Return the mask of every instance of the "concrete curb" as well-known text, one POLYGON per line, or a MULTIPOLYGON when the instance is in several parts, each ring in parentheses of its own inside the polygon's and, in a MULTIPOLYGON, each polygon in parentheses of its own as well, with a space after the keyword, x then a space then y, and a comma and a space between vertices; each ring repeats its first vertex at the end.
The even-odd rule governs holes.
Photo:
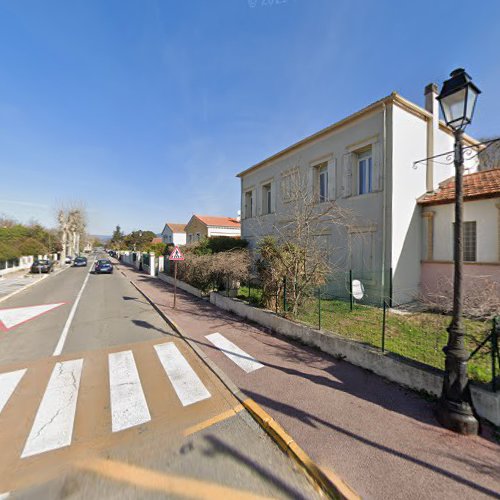
POLYGON ((238 400, 250 414, 253 418, 280 447, 286 453, 294 460, 305 473, 311 483, 329 498, 348 500, 357 500, 361 498, 358 494, 339 477, 333 473, 326 475, 284 429, 259 405, 253 400, 245 395, 219 367, 186 335, 178 325, 161 310, 133 280, 128 280, 170 326, 191 348, 195 353, 219 379, 223 384, 238 400))
POLYGON ((53 277, 70 268, 72 266, 69 266, 65 268, 57 271, 53 273, 50 273, 42 277, 36 281, 29 283, 23 287, 5 296, 0 298, 0 303, 6 300, 27 289, 39 283, 52 276, 53 277))

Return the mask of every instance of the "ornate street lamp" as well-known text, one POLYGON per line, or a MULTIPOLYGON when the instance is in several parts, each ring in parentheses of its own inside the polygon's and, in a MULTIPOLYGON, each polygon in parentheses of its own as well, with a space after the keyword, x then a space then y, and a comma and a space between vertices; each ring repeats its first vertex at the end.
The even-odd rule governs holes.
POLYGON ((454 131, 455 143, 454 150, 455 184, 454 264, 454 284, 452 320, 448 328, 448 342, 443 350, 446 356, 445 363, 445 374, 442 392, 436 412, 437 419, 445 427, 461 434, 478 434, 478 423, 472 411, 470 391, 467 373, 467 362, 469 358, 469 354, 464 345, 464 332, 462 320, 463 299, 462 301, 463 263, 463 133, 465 128, 472 120, 477 98, 480 92, 464 69, 460 68, 455 70, 450 74, 451 78, 445 81, 438 99, 445 121, 454 131))

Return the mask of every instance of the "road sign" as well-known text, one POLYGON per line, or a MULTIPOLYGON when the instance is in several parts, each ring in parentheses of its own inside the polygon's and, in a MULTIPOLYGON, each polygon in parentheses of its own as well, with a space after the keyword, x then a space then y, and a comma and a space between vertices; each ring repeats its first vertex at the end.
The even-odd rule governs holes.
POLYGON ((185 259, 178 246, 175 246, 174 250, 171 253, 169 257, 169 260, 172 261, 184 261, 185 259))
POLYGON ((358 280, 356 279, 352 281, 352 293, 354 297, 356 300, 360 300, 363 298, 364 294, 364 287, 362 283, 358 280))
POLYGON ((0 309, 0 331, 8 331, 17 326, 52 310, 64 304, 64 302, 60 303, 48 304, 14 308, 0 309))

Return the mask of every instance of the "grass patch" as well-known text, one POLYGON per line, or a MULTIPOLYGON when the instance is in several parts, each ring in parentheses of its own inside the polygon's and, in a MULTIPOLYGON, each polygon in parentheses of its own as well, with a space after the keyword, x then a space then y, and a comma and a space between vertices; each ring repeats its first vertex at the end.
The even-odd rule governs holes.
MULTIPOLYGON (((447 328, 451 320, 450 316, 424 312, 402 312, 388 309, 386 315, 385 350, 439 369, 444 369, 445 356, 442 349, 447 343, 447 328)), ((382 349, 383 308, 356 303, 351 311, 349 302, 335 299, 322 299, 320 305, 317 298, 311 298, 306 301, 300 309, 296 320, 316 328, 320 328, 377 348, 382 349)), ((468 362, 469 377, 477 382, 490 383, 492 378, 490 346, 487 345, 468 362)), ((470 353, 477 347, 478 343, 488 335, 491 329, 491 322, 487 322, 464 319, 464 326, 466 333, 466 348, 470 353)), ((261 306, 262 292, 258 287, 240 287, 238 297, 254 305, 261 306)))

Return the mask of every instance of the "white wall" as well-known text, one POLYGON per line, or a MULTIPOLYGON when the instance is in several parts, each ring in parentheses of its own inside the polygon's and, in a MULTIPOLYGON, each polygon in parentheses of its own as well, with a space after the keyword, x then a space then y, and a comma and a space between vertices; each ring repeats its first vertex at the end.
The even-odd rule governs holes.
POLYGON ((168 244, 173 244, 178 246, 186 244, 186 233, 184 232, 178 233, 180 232, 173 232, 167 225, 162 232, 162 237, 163 243, 168 244))
POLYGON ((213 227, 208 227, 208 237, 216 236, 220 236, 239 237, 241 234, 241 229, 239 228, 235 228, 213 227))
MULTIPOLYGON (((477 238, 477 247, 476 252, 477 262, 490 263, 498 262, 499 249, 498 248, 498 225, 499 209, 495 206, 500 202, 500 198, 487 199, 464 202, 464 221, 476 221, 477 238)), ((453 260, 453 237, 454 203, 440 205, 426 206, 423 211, 434 211, 434 228, 433 232, 434 236, 433 259, 439 261, 449 261, 453 260)))

